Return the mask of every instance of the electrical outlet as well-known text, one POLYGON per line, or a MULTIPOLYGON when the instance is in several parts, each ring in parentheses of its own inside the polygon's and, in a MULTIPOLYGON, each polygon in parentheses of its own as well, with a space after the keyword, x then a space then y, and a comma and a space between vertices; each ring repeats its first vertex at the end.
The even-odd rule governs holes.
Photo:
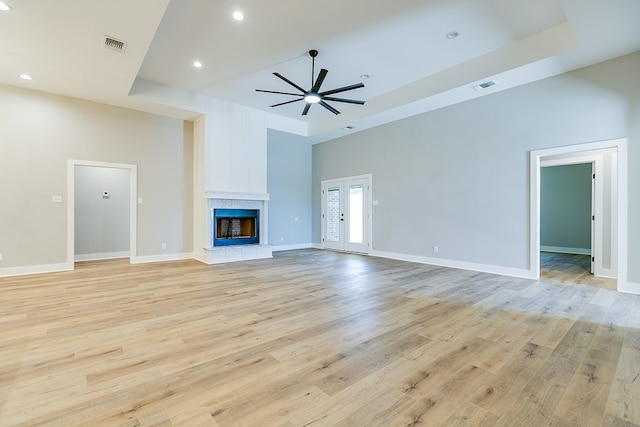
POLYGON ((434 246, 433 248, 433 252, 435 253, 439 253, 439 248, 438 246, 434 246))
POLYGON ((166 243, 162 243, 161 246, 162 249, 166 249, 167 246, 166 243))

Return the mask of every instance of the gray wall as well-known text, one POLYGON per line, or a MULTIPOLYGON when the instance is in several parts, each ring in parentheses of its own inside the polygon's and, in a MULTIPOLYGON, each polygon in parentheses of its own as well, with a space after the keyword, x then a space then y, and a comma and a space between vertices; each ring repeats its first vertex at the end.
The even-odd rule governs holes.
POLYGON ((640 282, 640 263, 633 263, 640 255, 640 168, 633 166, 640 164, 640 88, 636 74, 640 67, 640 52, 597 65, 360 132, 313 147, 313 242, 320 243, 320 180, 366 173, 373 173, 373 199, 380 202, 373 209, 373 250, 525 269, 529 269, 529 181, 528 158, 530 150, 627 137, 629 142, 629 231, 629 281, 640 282), (438 255, 432 252, 433 245, 440 246, 438 255))
POLYGON ((577 164, 573 165, 547 167, 541 168, 540 229, 542 247, 547 247, 577 249, 576 253, 585 253, 591 249, 592 173, 592 164, 577 164))
POLYGON ((143 198, 143 204, 138 205, 137 232, 137 245, 138 255, 192 252, 193 182, 193 125, 181 120, 8 86, 0 86, 0 198, 2 205, 0 212, 0 251, 3 255, 0 268, 55 264, 65 263, 67 256, 67 159, 138 165, 138 195, 143 198), (52 203, 52 195, 63 195, 63 203, 52 203), (167 250, 161 250, 161 242, 167 242, 167 250))
POLYGON ((75 255, 83 255, 75 259, 99 259, 113 257, 115 253, 124 256, 128 256, 130 243, 130 183, 131 175, 130 170, 115 168, 82 166, 76 165, 74 176, 74 235, 75 239, 74 244, 75 255), (103 191, 109 191, 109 197, 103 197, 103 191))
POLYGON ((303 137, 269 129, 267 136, 267 190, 270 195, 269 208, 269 241, 273 246, 286 245, 309 245, 311 241, 311 182, 312 150, 310 146, 303 137))

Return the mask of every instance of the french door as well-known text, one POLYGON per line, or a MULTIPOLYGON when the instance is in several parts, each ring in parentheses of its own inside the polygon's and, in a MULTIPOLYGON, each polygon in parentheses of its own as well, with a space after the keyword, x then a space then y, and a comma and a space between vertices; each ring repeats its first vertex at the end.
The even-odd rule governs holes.
POLYGON ((323 248, 362 253, 369 253, 370 221, 371 217, 370 213, 371 175, 322 181, 322 238, 323 248))

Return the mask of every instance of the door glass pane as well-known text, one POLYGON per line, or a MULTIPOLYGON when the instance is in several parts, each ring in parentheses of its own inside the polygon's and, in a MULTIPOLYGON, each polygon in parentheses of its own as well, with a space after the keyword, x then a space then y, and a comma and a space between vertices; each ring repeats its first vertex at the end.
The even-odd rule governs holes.
POLYGON ((349 186, 349 243, 364 243, 364 187, 361 183, 360 185, 353 185, 349 186))
POLYGON ((332 188, 327 190, 327 204, 326 202, 327 209, 326 216, 327 214, 326 225, 326 240, 332 242, 340 242, 340 188, 332 188))

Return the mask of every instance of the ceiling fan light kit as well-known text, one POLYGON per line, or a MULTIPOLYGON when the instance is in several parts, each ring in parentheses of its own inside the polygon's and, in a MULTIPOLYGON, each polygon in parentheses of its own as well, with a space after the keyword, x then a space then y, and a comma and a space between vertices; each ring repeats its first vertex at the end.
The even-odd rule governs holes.
POLYGON ((274 75, 299 91, 301 93, 294 93, 256 89, 257 92, 279 94, 297 97, 295 99, 271 105, 270 107, 275 107, 292 103, 299 101, 304 100, 306 104, 301 115, 307 115, 312 104, 319 104, 336 115, 341 113, 325 101, 349 103, 353 104, 364 105, 366 101, 342 98, 338 98, 331 96, 335 94, 364 87, 363 83, 358 83, 331 90, 320 92, 321 86, 329 71, 325 69, 321 69, 316 79, 315 76, 315 58, 318 54, 318 50, 309 50, 309 55, 312 59, 311 82, 311 87, 308 91, 275 71, 274 75))

